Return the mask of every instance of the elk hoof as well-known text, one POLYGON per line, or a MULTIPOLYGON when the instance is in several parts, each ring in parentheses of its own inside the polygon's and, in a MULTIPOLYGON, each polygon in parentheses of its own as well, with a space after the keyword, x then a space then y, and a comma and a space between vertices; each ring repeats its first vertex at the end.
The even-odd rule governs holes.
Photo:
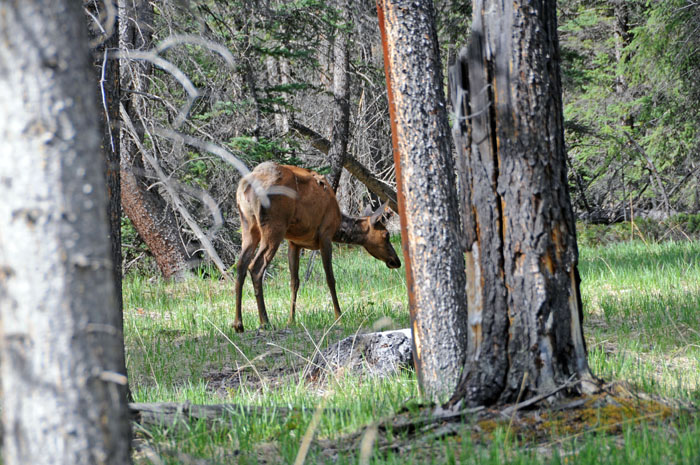
POLYGON ((235 332, 239 333, 243 333, 244 332, 244 328, 242 322, 235 322, 235 320, 232 326, 235 332))
POLYGON ((274 329, 272 325, 268 322, 264 323, 262 323, 259 328, 260 331, 268 331, 274 329))

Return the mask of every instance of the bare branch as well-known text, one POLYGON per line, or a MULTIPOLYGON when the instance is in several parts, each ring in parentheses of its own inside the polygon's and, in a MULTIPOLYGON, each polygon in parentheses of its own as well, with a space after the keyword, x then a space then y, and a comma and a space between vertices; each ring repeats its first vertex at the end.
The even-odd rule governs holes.
POLYGON ((199 36, 185 34, 180 35, 173 35, 160 42, 153 50, 158 54, 163 52, 174 46, 182 44, 194 44, 208 49, 220 55, 232 69, 235 65, 235 59, 228 49, 220 44, 203 38, 199 36))
POLYGON ((115 31, 115 26, 117 22, 117 9, 111 0, 103 0, 102 2, 105 7, 103 11, 99 10, 96 0, 91 0, 84 3, 85 7, 84 8, 85 13, 93 20, 95 27, 99 29, 100 33, 96 39, 90 42, 90 47, 93 48, 97 47, 106 41, 115 31), (91 2, 95 11, 99 12, 99 16, 94 15, 88 6, 91 2))
POLYGON ((161 57, 157 53, 150 51, 126 50, 121 50, 115 54, 113 58, 119 59, 119 58, 148 61, 171 74, 183 87, 188 95, 187 101, 181 108, 173 124, 176 127, 181 126, 188 114, 196 98, 200 95, 199 92, 187 76, 179 68, 169 61, 161 57))
MULTIPOLYGON (((144 158, 151 166, 156 173, 159 179, 163 182, 163 186, 171 197, 173 203, 189 226, 193 231, 209 256, 222 274, 227 280, 231 281, 232 279, 229 275, 224 264, 214 248, 207 234, 204 233, 187 209, 185 207, 176 190, 173 188, 171 180, 165 174, 157 161, 153 156, 150 151, 145 148, 138 137, 132 137, 134 141, 141 152, 144 158)), ((135 136, 137 133, 132 121, 123 105, 120 104, 120 111, 122 119, 126 125, 128 130, 135 136)))

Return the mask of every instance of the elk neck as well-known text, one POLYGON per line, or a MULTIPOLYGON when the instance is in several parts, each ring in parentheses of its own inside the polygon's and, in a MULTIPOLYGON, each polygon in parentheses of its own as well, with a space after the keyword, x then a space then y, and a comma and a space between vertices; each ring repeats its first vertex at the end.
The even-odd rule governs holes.
POLYGON ((362 245, 365 243, 367 231, 363 226, 363 222, 364 218, 353 218, 341 213, 341 222, 339 227, 332 239, 335 242, 349 244, 362 245))

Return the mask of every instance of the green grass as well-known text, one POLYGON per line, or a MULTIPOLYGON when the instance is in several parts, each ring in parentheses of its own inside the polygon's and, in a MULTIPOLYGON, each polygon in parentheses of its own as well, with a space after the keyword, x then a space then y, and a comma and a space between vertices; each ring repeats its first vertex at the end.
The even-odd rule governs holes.
POLYGON ((693 401, 700 401, 700 242, 670 242, 648 245, 642 242, 632 242, 581 251, 581 265, 583 305, 587 315, 585 323, 590 363, 596 374, 606 379, 623 379, 631 381, 648 392, 693 401))
MULTIPOLYGON (((409 323, 403 269, 391 270, 358 248, 334 247, 334 266, 343 318, 336 324, 319 258, 315 260, 312 276, 300 289, 297 307, 297 324, 288 328, 289 282, 284 246, 271 266, 265 284, 265 297, 273 330, 258 332, 258 316, 249 279, 244 290, 244 334, 235 334, 231 328, 234 310, 233 286, 220 280, 193 278, 176 285, 129 275, 125 281, 125 336, 131 389, 136 402, 187 401, 197 404, 222 403, 267 407, 268 415, 236 415, 230 424, 213 426, 202 423, 137 430, 137 436, 144 449, 136 454, 137 463, 150 463, 146 451, 154 448, 166 463, 193 462, 196 457, 211 463, 293 463, 314 411, 320 404, 328 409, 322 416, 314 437, 332 441, 367 427, 370 423, 401 409, 419 397, 414 373, 404 372, 388 380, 343 376, 323 384, 308 383, 301 374, 316 350, 358 331, 407 327, 409 323), (286 416, 275 414, 274 407, 292 407, 300 410, 286 416)), ((582 293, 586 315, 584 324, 591 366, 596 374, 608 381, 624 380, 649 393, 689 402, 700 401, 700 242, 650 244, 631 242, 581 250, 582 293)), ((700 430, 698 420, 680 419, 659 427, 624 425, 620 435, 586 434, 572 437, 552 432, 551 448, 533 448, 497 431, 489 444, 474 444, 467 431, 408 450, 375 453, 372 463, 468 463, 479 464, 524 463, 631 464, 646 463, 700 463, 700 430)), ((357 463, 356 453, 328 459, 315 442, 305 463, 357 463)), ((302 280, 310 255, 305 253, 301 264, 302 280)))

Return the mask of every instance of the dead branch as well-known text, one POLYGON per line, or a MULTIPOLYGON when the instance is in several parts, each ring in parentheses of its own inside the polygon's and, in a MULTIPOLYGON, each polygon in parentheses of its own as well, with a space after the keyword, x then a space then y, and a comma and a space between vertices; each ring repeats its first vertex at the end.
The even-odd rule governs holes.
POLYGON ((149 150, 145 148, 138 137, 136 136, 137 132, 124 106, 120 104, 120 111, 122 119, 127 128, 134 136, 134 141, 145 159, 153 168, 172 200, 174 205, 179 211, 183 218, 191 228, 217 268, 227 280, 231 281, 232 279, 228 274, 226 268, 221 259, 215 250, 207 234, 205 234, 185 207, 178 194, 173 187, 171 182, 149 150))
MULTIPOLYGON (((236 404, 223 404, 201 405, 186 403, 165 402, 161 403, 130 403, 129 407, 134 421, 143 426, 172 425, 178 423, 192 421, 204 421, 208 423, 229 423, 235 418, 253 416, 288 416, 292 414, 313 414, 317 409, 304 408, 270 407, 247 406, 236 404)), ((337 409, 324 409, 323 411, 338 414, 344 413, 337 409)))

